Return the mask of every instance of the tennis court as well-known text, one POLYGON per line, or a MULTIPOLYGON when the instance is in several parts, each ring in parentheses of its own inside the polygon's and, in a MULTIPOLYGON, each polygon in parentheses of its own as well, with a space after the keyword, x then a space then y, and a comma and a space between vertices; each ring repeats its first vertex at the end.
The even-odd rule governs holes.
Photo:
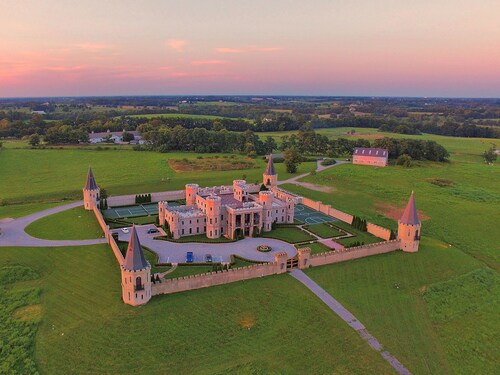
POLYGON ((316 224, 328 222, 332 222, 337 221, 337 219, 310 208, 302 204, 298 204, 295 206, 294 219, 298 220, 307 224, 316 224))
MULTIPOLYGON (((129 218, 134 217, 154 215, 158 214, 158 203, 148 203, 148 204, 120 207, 111 208, 103 211, 104 216, 114 219, 119 218, 129 218)), ((180 204, 176 202, 169 202, 169 206, 176 206, 180 204)))

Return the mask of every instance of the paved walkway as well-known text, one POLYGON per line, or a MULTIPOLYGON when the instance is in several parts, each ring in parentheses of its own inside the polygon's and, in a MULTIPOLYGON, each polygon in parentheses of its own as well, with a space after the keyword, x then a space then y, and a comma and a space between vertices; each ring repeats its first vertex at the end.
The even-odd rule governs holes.
POLYGON ((293 269, 290 273, 292 276, 303 284, 317 296, 333 311, 361 336, 370 346, 374 350, 380 353, 383 358, 400 374, 405 375, 411 375, 410 371, 393 356, 388 352, 383 350, 383 346, 369 333, 361 322, 351 313, 346 309, 336 300, 316 283, 311 279, 301 270, 297 269, 293 269))
MULTIPOLYGON (((283 181, 278 181, 277 184, 280 185, 289 183, 298 185, 302 185, 301 184, 298 180, 299 180, 311 174, 308 172, 303 174, 302 174, 283 181)), ((331 165, 327 166, 322 166, 321 164, 322 160, 317 160, 317 166, 315 172, 320 172, 326 169, 344 164, 349 163, 346 161, 337 161, 336 164, 331 165)))
POLYGON ((76 240, 49 240, 39 239, 31 236, 24 231, 26 227, 33 222, 44 217, 83 205, 83 201, 79 201, 41 211, 39 212, 6 222, 0 224, 0 247, 12 246, 27 247, 50 247, 73 246, 77 246, 107 243, 106 239, 76 240))

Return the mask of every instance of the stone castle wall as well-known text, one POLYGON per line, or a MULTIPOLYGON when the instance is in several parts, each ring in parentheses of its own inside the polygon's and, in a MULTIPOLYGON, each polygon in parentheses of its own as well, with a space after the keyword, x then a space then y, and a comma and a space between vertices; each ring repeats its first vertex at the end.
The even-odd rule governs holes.
POLYGON ((99 209, 95 207, 93 207, 93 211, 96 218, 104 233, 105 237, 107 240, 120 266, 124 262, 124 258, 116 242, 112 236, 109 227, 104 220, 104 219, 99 209))
POLYGON ((312 200, 304 197, 301 202, 306 206, 342 221, 351 224, 353 220, 353 216, 333 208, 329 205, 326 205, 321 202, 312 200))
POLYGON ((368 222, 367 225, 367 232, 375 236, 383 239, 387 241, 391 240, 390 239, 391 234, 391 230, 382 227, 368 222))
POLYGON ((219 285, 271 275, 278 273, 276 263, 267 263, 263 264, 258 264, 250 266, 226 270, 217 273, 213 272, 204 274, 193 275, 172 279, 162 280, 162 283, 152 284, 152 295, 168 294, 190 290, 204 288, 219 285))
POLYGON ((309 262, 311 266, 318 266, 335 263, 356 259, 374 255, 386 253, 398 250, 402 247, 399 240, 394 240, 372 244, 349 248, 338 251, 334 251, 312 255, 309 262))

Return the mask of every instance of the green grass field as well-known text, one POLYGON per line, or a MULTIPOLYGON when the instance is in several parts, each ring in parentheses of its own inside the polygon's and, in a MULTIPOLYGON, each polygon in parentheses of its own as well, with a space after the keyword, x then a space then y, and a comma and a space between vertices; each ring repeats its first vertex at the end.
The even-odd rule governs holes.
POLYGON ((26 227, 26 232, 32 236, 43 239, 56 240, 78 240, 102 238, 104 235, 94 215, 93 211, 87 211, 82 207, 78 207, 45 217, 35 221, 26 227))
POLYGON ((363 374, 393 374, 387 363, 302 285, 288 275, 264 278, 156 298, 143 307, 131 307, 121 303, 120 274, 114 256, 106 245, 75 248, 0 248, 0 261, 2 265, 16 264, 30 267, 40 275, 41 302, 43 314, 35 342, 35 359, 41 374, 110 373, 135 374, 174 374, 185 373, 208 374, 301 374, 308 373, 363 374))
POLYGON ((295 247, 300 248, 307 247, 311 249, 311 255, 321 253, 332 251, 331 249, 324 245, 318 242, 316 242, 314 243, 301 246, 297 246, 295 247))
POLYGON ((311 269, 307 273, 352 311, 382 343, 415 373, 430 374, 493 374, 500 363, 495 347, 499 344, 498 337, 493 334, 499 327, 498 317, 492 312, 498 299, 498 280, 500 240, 497 224, 499 196, 497 192, 500 179, 498 165, 491 166, 485 165, 480 155, 492 140, 423 136, 444 144, 452 155, 449 163, 421 163, 416 167, 408 169, 400 167, 374 168, 365 166, 341 165, 313 176, 305 177, 303 181, 334 187, 333 191, 327 194, 291 185, 283 186, 291 191, 310 197, 389 228, 397 229, 396 214, 402 212, 411 191, 415 191, 416 200, 422 221, 422 242, 420 251, 416 254, 395 253, 311 269), (452 187, 439 187, 429 182, 436 178, 452 180, 452 187))
POLYGON ((306 225, 303 228, 323 238, 329 238, 344 235, 345 233, 340 231, 337 229, 331 226, 324 223, 320 223, 322 224, 306 225))
POLYGON ((268 232, 264 232, 263 237, 269 238, 273 238, 277 239, 291 243, 296 243, 314 240, 316 238, 296 227, 278 227, 268 232))
MULTIPOLYGON (((67 148, 62 150, 5 148, 0 153, 0 189, 2 193, 0 204, 47 202, 81 199, 81 190, 85 182, 88 166, 92 165, 98 184, 112 195, 117 195, 183 189, 185 184, 195 181, 203 186, 211 186, 225 184, 231 184, 232 180, 245 177, 249 183, 262 182, 262 172, 265 168, 265 161, 260 158, 256 159, 256 167, 242 170, 207 172, 188 172, 176 173, 168 166, 168 159, 196 158, 199 154, 191 153, 172 153, 140 152, 124 149, 101 151, 90 149, 67 148)), ((294 176, 285 172, 285 164, 277 164, 276 168, 281 178, 285 179, 294 176)), ((315 162, 301 164, 296 175, 312 169, 315 162)), ((34 205, 32 213, 38 211, 34 205)))
MULTIPOLYGON (((103 245, 80 248, 34 249, 0 248, 0 266, 22 265, 34 269, 41 277, 33 282, 41 288, 42 321, 37 334, 34 357, 41 373, 251 373, 309 373, 370 374, 393 373, 386 363, 301 285, 287 275, 266 278, 169 296, 156 297, 146 306, 134 308, 121 304, 119 269, 109 249, 103 245), (249 330, 247 321, 256 323, 249 330)), ((499 366, 498 280, 500 240, 498 229, 498 165, 484 165, 481 154, 493 140, 457 138, 424 135, 412 137, 437 140, 451 152, 450 163, 419 163, 413 168, 392 167, 382 168, 348 165, 337 166, 303 180, 333 187, 333 192, 323 193, 288 184, 285 188, 392 229, 397 227, 394 213, 404 207, 412 189, 423 221, 421 250, 415 254, 391 253, 344 263, 308 269, 307 273, 357 316, 374 336, 414 374, 493 374, 499 366), (451 187, 439 187, 429 182, 437 178, 451 180, 451 187)), ((80 199, 88 164, 92 164, 98 183, 112 194, 140 193, 182 188, 185 183, 195 181, 210 186, 230 182, 245 175, 248 182, 261 181, 264 161, 258 159, 258 167, 253 169, 212 173, 187 172, 177 174, 168 167, 167 158, 193 157, 197 154, 136 152, 124 149, 104 151, 75 149, 53 150, 14 149, 11 144, 0 152, 0 187, 3 203, 23 202, 18 205, 0 206, 0 217, 19 216, 58 204, 63 198, 80 199)), ((380 136, 409 137, 357 128, 355 137, 380 136)), ((321 129, 322 133, 337 137, 349 129, 321 129)), ((65 218, 48 217, 49 224, 56 229, 65 218)), ((280 180, 287 179, 283 164, 276 164, 280 180)), ((299 166, 299 174, 312 169, 314 162, 299 166)), ((312 244, 313 253, 322 249, 312 244)))
MULTIPOLYGON (((192 114, 172 113, 166 113, 164 114, 138 114, 125 116, 128 117, 145 118, 149 119, 160 118, 182 118, 203 119, 207 119, 211 120, 220 119, 226 118, 221 116, 203 115, 192 114)), ((229 118, 232 119, 237 119, 235 118, 229 118)))

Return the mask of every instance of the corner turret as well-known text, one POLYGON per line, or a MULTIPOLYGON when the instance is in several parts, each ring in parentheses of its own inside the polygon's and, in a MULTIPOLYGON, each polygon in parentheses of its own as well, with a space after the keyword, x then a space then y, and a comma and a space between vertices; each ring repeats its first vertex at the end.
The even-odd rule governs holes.
POLYGON ((92 170, 90 166, 89 169, 85 187, 82 189, 83 193, 84 207, 86 210, 93 210, 94 207, 99 207, 100 195, 100 188, 97 186, 92 170))
POLYGON ((414 192, 412 191, 410 198, 407 205, 401 218, 398 222, 398 238, 401 243, 401 249, 406 252, 418 252, 419 243, 421 232, 421 224, 419 220, 414 197, 414 192))
POLYGON ((265 171, 263 175, 263 184, 268 187, 272 187, 277 185, 278 177, 278 176, 275 170, 272 155, 271 153, 268 157, 267 166, 265 171))
POLYGON ((122 298, 125 303, 135 306, 147 303, 151 298, 151 266, 145 258, 137 233, 135 226, 133 226, 130 234, 130 238, 124 262, 121 266, 122 282, 122 298))

